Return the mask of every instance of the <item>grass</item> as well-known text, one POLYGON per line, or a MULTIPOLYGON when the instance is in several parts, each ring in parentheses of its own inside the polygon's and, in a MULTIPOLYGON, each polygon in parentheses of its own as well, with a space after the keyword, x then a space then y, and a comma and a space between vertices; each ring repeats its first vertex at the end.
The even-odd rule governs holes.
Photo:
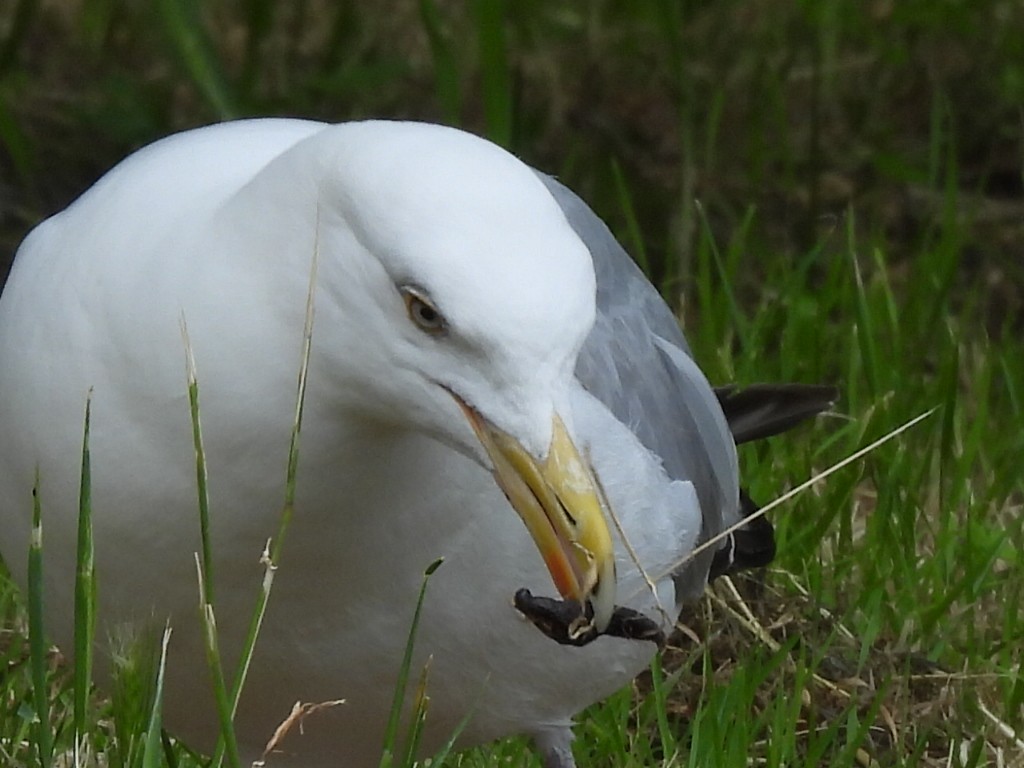
MULTIPOLYGON (((668 2, 562 4, 473 2, 464 10, 441 1, 396 2, 386 15, 356 4, 163 2, 147 7, 111 0, 48 4, 18 0, 0 12, 0 253, 10 253, 31 223, 62 205, 130 148, 173 130, 231 115, 298 114, 336 120, 376 115, 446 120, 485 134, 578 189, 608 221, 679 311, 695 353, 713 381, 795 380, 839 383, 844 395, 835 414, 800 432, 742 450, 743 470, 755 498, 763 502, 924 411, 938 406, 936 415, 772 513, 779 532, 779 562, 764 574, 719 585, 684 617, 686 627, 648 676, 581 716, 575 752, 581 765, 817 766, 1024 765, 1024 677, 1021 673, 1024 529, 1019 464, 1024 451, 1024 267, 1019 257, 1024 230, 1022 10, 1013 3, 785 3, 780 0, 706 4, 668 2)), ((84 714, 60 657, 27 634, 33 613, 6 582, 0 589, 0 763, 34 766, 70 750, 76 722, 109 765, 158 764, 151 698, 160 660, 125 652, 119 684, 91 696, 84 714)), ((537 765, 520 739, 446 758, 446 766, 537 765)), ((174 746, 180 766, 202 764, 174 746)), ((39 489, 45 527, 46 478, 39 489)))

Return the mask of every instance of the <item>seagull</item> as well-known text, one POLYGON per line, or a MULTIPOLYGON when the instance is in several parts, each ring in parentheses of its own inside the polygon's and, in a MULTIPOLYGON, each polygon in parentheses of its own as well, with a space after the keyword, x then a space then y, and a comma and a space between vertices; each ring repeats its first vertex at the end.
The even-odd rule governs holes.
POLYGON ((693 359, 674 315, 596 215, 569 189, 483 138, 446 126, 375 120, 333 125, 287 118, 222 123, 165 138, 130 155, 65 210, 32 230, 18 252, 0 304, 0 549, 16 578, 25 575, 34 483, 38 477, 43 518, 47 627, 59 645, 72 647, 76 531, 84 408, 91 401, 92 498, 101 665, 109 666, 110 639, 137 636, 171 623, 163 708, 167 728, 198 748, 210 748, 218 728, 201 640, 195 558, 201 546, 183 323, 197 376, 208 473, 217 626, 228 671, 239 656, 263 572, 260 556, 280 517, 311 276, 314 312, 294 513, 235 723, 241 752, 270 766, 376 766, 424 569, 444 557, 429 583, 415 638, 414 671, 429 663, 429 710, 421 748, 429 755, 459 730, 459 749, 517 733, 530 736, 547 768, 572 768, 572 716, 626 684, 648 664, 657 646, 621 627, 636 617, 655 635, 671 630, 683 601, 698 596, 714 575, 767 562, 774 553, 771 525, 759 519, 693 557, 694 550, 757 509, 740 487, 735 443, 776 433, 828 407, 835 395, 827 388, 713 389, 693 359), (344 702, 316 711, 264 756, 265 745, 296 702, 344 702))

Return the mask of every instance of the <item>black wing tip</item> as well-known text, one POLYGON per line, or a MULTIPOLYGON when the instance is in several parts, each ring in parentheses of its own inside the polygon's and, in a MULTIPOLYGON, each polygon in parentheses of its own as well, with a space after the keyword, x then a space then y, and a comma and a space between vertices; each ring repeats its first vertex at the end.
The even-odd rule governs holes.
POLYGON ((716 388, 715 392, 737 444, 770 437, 782 433, 811 418, 833 407, 840 395, 838 388, 828 385, 793 383, 774 384, 758 383, 741 388, 731 385, 716 388))

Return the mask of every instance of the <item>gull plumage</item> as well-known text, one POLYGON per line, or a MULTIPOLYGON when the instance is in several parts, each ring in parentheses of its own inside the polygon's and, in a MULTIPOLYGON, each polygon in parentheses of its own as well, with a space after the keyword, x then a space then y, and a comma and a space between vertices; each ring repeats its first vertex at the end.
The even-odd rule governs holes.
MULTIPOLYGON (((311 263, 317 253, 315 315, 294 517, 236 724, 244 757, 254 760, 294 702, 346 701, 317 714, 286 738, 268 765, 376 765, 421 574, 436 557, 446 561, 431 580, 416 641, 416 666, 432 659, 425 750, 438 748, 468 714, 461 746, 522 732, 534 737, 549 766, 572 766, 569 728, 573 714, 623 685, 644 668, 656 648, 650 643, 603 636, 582 649, 557 646, 512 608, 518 587, 549 595, 557 569, 532 539, 495 480, 496 460, 480 431, 509 437, 526 460, 545 463, 560 423, 642 563, 659 580, 652 595, 610 519, 618 600, 670 628, 681 602, 706 585, 714 551, 672 569, 696 544, 742 518, 735 446, 719 400, 693 360, 671 313, 594 214, 566 188, 482 139, 442 126, 374 121, 333 126, 297 120, 255 120, 218 125, 173 136, 129 156, 75 203, 31 232, 19 252, 0 304, 0 547, 14 574, 24 574, 33 481, 38 468, 44 517, 48 621, 56 641, 70 648, 82 420, 87 393, 92 392, 92 469, 100 638, 172 622, 165 709, 168 728, 208 748, 217 729, 199 632, 194 554, 200 544, 181 320, 186 321, 197 367, 209 472, 218 626, 230 670, 239 650, 262 572, 259 556, 280 512, 311 263)), ((567 589, 609 608, 608 570, 589 575, 590 552, 566 556, 567 589)))

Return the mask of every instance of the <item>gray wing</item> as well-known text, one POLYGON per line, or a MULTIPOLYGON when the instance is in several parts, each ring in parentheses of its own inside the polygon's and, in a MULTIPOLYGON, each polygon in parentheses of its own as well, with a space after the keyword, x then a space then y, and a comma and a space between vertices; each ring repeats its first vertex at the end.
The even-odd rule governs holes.
MULTIPOLYGON (((672 312, 605 225, 578 196, 551 177, 539 174, 572 226, 592 254, 597 278, 597 314, 595 324, 579 355, 575 374, 584 387, 635 433, 645 447, 660 458, 671 479, 692 481, 699 499, 703 521, 700 541, 705 541, 740 519, 738 470, 735 445, 722 408, 710 384, 692 358, 687 343, 672 312)), ((708 551, 689 563, 676 577, 679 595, 692 596, 704 590, 714 552, 708 551)))

